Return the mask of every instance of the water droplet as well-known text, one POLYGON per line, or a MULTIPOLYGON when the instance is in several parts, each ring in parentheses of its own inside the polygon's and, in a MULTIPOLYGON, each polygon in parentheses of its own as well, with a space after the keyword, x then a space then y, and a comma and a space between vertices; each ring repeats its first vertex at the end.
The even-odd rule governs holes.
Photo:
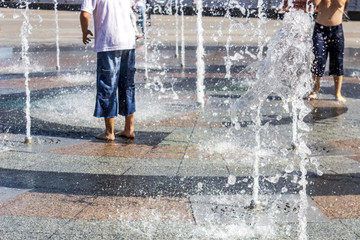
POLYGON ((233 175, 229 175, 228 180, 227 184, 228 183, 230 185, 235 185, 236 181, 236 176, 233 175))

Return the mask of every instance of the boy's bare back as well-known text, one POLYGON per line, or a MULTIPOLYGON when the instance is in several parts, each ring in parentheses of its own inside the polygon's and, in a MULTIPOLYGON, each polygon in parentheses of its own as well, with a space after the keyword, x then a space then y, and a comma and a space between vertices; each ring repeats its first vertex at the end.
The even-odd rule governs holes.
POLYGON ((315 7, 318 7, 318 15, 316 21, 317 22, 322 25, 327 26, 336 26, 342 23, 343 14, 345 10, 345 6, 348 0, 313 0, 315 7))

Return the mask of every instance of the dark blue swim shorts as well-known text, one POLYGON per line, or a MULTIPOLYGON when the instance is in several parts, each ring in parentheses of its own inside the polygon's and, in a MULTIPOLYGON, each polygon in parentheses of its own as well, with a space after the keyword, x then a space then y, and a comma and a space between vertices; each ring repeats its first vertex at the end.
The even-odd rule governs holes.
POLYGON ((315 23, 313 34, 313 50, 315 57, 312 68, 313 75, 320 77, 324 75, 326 63, 328 55, 330 56, 329 75, 339 76, 343 76, 343 67, 344 45, 344 37, 342 24, 335 26, 324 26, 318 23, 315 23))

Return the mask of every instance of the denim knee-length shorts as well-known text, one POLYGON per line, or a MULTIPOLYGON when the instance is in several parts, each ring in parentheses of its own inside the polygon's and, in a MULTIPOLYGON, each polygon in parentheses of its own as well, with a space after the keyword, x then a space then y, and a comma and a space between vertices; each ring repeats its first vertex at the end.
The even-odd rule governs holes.
POLYGON ((344 36, 342 24, 335 26, 324 26, 316 22, 313 33, 313 50, 315 57, 312 68, 312 74, 321 78, 324 74, 328 55, 330 56, 329 75, 342 76, 343 74, 343 67, 344 45, 344 36))
POLYGON ((104 52, 97 52, 97 87, 96 104, 94 114, 95 117, 113 118, 118 115, 127 116, 135 112, 135 86, 134 82, 135 68, 135 49, 129 50, 120 50, 104 52))

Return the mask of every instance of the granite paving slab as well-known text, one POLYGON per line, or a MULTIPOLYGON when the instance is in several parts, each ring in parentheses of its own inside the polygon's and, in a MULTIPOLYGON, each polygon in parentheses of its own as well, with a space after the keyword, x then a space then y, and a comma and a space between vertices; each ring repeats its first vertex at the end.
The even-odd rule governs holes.
POLYGON ((2 202, 17 196, 23 193, 30 191, 32 189, 20 189, 14 188, 0 187, 0 202, 2 202))
POLYGON ((323 173, 341 174, 354 173, 360 173, 360 162, 356 161, 356 157, 354 160, 354 156, 327 156, 325 157, 319 157, 315 158, 318 164, 320 164, 319 170, 323 173))
POLYGON ((340 195, 338 196, 313 196, 312 198, 315 203, 318 207, 324 214, 327 218, 332 219, 341 219, 360 218, 360 195, 340 195))
POLYGON ((352 231, 353 232, 359 237, 360 237, 360 227, 359 229, 360 223, 360 218, 355 218, 357 219, 343 219, 339 220, 341 224, 345 225, 348 230, 348 231, 352 231))
POLYGON ((356 161, 360 162, 360 156, 350 156, 348 157, 356 161))
POLYGON ((360 138, 355 138, 351 139, 340 141, 329 142, 329 144, 330 144, 338 148, 340 148, 352 153, 355 155, 360 155, 360 138))
POLYGON ((98 239, 118 239, 122 240, 129 239, 135 239, 144 240, 153 239, 154 234, 157 228, 158 222, 134 221, 98 221, 72 220, 56 232, 50 239, 92 239, 92 236, 101 237, 98 239))
POLYGON ((40 153, 19 152, 15 151, 6 151, 4 152, 0 152, 0 167, 6 169, 25 169, 30 167, 36 164, 41 163, 47 160, 48 158, 49 157, 40 153))
MULTIPOLYGON (((52 234, 66 225, 69 220, 65 219, 46 218, 40 217, 16 216, 0 215, 0 229, 4 234, 8 232, 16 235, 16 232, 20 236, 27 233, 41 233, 52 234)), ((3 239, 8 239, 7 237, 3 239)), ((0 235, 3 236, 5 235, 0 235)), ((11 239, 13 238, 8 238, 11 239)))
POLYGON ((42 193, 28 192, 19 195, 6 201, 0 203, 0 215, 17 216, 22 216, 37 217, 48 218, 71 219, 76 219, 78 214, 88 205, 93 203, 95 197, 91 196, 72 195, 66 194, 58 194, 42 193))
POLYGON ((355 228, 350 228, 346 226, 339 221, 331 221, 324 223, 320 223, 316 222, 307 224, 307 233, 308 239, 321 240, 325 239, 332 240, 346 239, 347 240, 354 240, 359 239, 359 235, 355 233, 355 228))

